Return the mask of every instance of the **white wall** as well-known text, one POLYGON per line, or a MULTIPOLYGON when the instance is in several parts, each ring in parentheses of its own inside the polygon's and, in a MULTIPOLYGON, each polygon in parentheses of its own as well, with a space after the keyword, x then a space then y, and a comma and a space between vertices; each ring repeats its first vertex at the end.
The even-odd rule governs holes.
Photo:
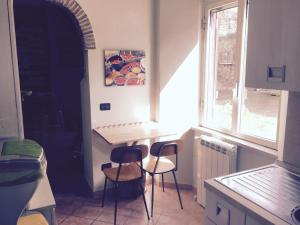
POLYGON ((300 111, 300 93, 298 92, 289 92, 288 105, 286 123, 285 138, 283 155, 283 159, 284 161, 299 167, 300 165, 300 111))
POLYGON ((158 44, 157 56, 158 58, 158 75, 159 79, 157 83, 159 91, 158 103, 159 107, 159 121, 171 125, 176 124, 176 126, 189 127, 198 123, 198 119, 199 73, 199 50, 200 18, 199 14, 200 10, 200 5, 198 0, 188 0, 184 1, 178 0, 160 0, 158 6, 159 18, 157 26, 158 44))
MULTIPOLYGON (((14 79, 14 65, 12 59, 12 55, 13 49, 11 44, 10 29, 13 28, 13 24, 11 24, 12 27, 9 26, 9 20, 8 7, 10 7, 7 0, 0 0, 0 48, 1 52, 0 57, 0 117, 0 138, 9 137, 22 137, 18 121, 18 107, 17 103, 19 100, 16 95, 16 91, 19 91, 19 87, 15 87, 16 83, 14 79)), ((12 41, 14 41, 14 37, 12 37, 12 41)))
POLYGON ((89 79, 91 95, 92 117, 92 121, 93 127, 101 125, 149 119, 150 113, 150 82, 152 74, 150 65, 152 57, 151 46, 151 0, 112 0, 108 1, 102 0, 95 1, 83 0, 77 0, 82 7, 90 20, 95 35, 96 43, 96 50, 90 50, 88 59, 89 61, 89 79), (119 87, 104 87, 104 49, 127 49, 146 50, 147 63, 146 86, 119 87), (110 102, 112 107, 111 111, 99 111, 99 104, 102 102, 110 102))
MULTIPOLYGON (((156 16, 155 21, 156 33, 155 38, 157 47, 156 62, 158 78, 156 82, 157 90, 157 118, 159 122, 165 124, 186 130, 192 126, 198 124, 198 111, 199 87, 199 57, 200 11, 200 0, 156 0, 156 16)), ((184 151, 180 152, 179 159, 179 168, 177 174, 177 179, 180 184, 191 184, 193 179, 191 164, 193 160, 192 135, 190 130, 183 137, 184 141, 183 146, 184 151)), ((166 182, 173 182, 173 177, 166 177, 166 182)))
MULTIPOLYGON (((91 23, 94 33, 96 41, 96 50, 88 50, 88 71, 89 75, 85 85, 90 89, 90 104, 85 107, 90 107, 91 117, 90 128, 104 125, 142 121, 146 121, 150 119, 151 115, 151 85, 153 74, 151 69, 152 61, 152 0, 112 0, 108 1, 102 0, 93 1, 87 0, 77 0, 87 15, 91 23), (146 67, 146 84, 143 86, 119 87, 104 87, 104 49, 122 49, 145 50, 147 62, 146 67), (98 105, 103 102, 107 102, 111 103, 111 111, 100 111, 98 105)), ((100 144, 97 136, 92 135, 89 125, 85 124, 87 133, 85 144, 85 174, 90 185, 94 191, 101 190, 104 182, 104 178, 100 169, 101 164, 109 161, 110 150, 112 146, 105 144, 100 144)))
MULTIPOLYGON (((89 79, 91 110, 91 129, 101 125, 148 120, 152 118, 164 123, 170 123, 186 128, 197 124, 198 112, 198 98, 199 36, 199 0, 193 0, 184 1, 178 0, 159 0, 153 1, 149 0, 97 1, 78 0, 89 18, 93 28, 96 40, 96 50, 90 50, 88 57, 89 79), (145 49, 148 62, 147 69, 146 85, 137 87, 104 87, 103 49, 145 49), (111 102, 112 111, 99 111, 99 102, 111 102), (154 90, 158 91, 155 96, 154 90), (154 109, 158 110, 153 113, 154 109)), ((111 147, 101 140, 96 135, 92 135, 91 145, 92 151, 86 152, 86 163, 92 158, 92 165, 86 165, 86 175, 93 191, 102 190, 104 178, 100 171, 100 164, 108 161, 111 147)), ((188 148, 181 156, 178 177, 179 182, 185 184, 192 184, 192 179, 191 171, 186 167, 192 159, 192 149, 188 148)), ((187 138, 187 145, 192 138, 187 138)))

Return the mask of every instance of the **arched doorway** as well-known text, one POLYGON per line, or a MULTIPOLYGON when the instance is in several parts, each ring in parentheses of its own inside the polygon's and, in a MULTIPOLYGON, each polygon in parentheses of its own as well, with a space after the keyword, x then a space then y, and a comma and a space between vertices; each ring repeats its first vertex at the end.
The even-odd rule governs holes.
POLYGON ((82 129, 81 94, 80 83, 85 75, 85 58, 86 50, 95 48, 95 42, 93 34, 88 18, 76 1, 14 0, 14 7, 15 25, 22 103, 24 134, 25 138, 34 139, 44 147, 48 162, 48 176, 54 192, 78 192, 82 190, 83 178, 82 129))

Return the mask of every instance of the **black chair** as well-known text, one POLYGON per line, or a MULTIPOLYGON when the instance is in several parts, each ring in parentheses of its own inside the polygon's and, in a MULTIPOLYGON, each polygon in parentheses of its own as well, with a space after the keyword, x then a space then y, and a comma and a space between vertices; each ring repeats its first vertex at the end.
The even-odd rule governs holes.
POLYGON ((148 172, 152 179, 152 183, 151 206, 151 217, 153 216, 154 194, 154 175, 159 174, 161 174, 162 178, 162 182, 163 190, 164 192, 164 174, 171 172, 172 172, 174 179, 178 196, 180 203, 181 209, 183 209, 183 206, 175 173, 176 170, 177 172, 178 164, 178 149, 179 151, 178 145, 179 141, 169 142, 171 141, 168 141, 164 142, 157 142, 151 145, 150 153, 154 158, 150 159, 144 169, 147 173, 148 172), (169 159, 166 157, 170 157, 168 156, 175 156, 175 164, 169 159))
POLYGON ((115 202, 114 219, 114 224, 116 225, 117 213, 117 207, 119 195, 118 196, 119 183, 126 182, 134 182, 140 189, 143 199, 148 219, 150 221, 149 213, 148 215, 148 210, 144 193, 144 189, 141 182, 144 177, 144 172, 142 168, 143 166, 143 160, 148 154, 148 147, 145 145, 136 145, 132 146, 118 147, 112 150, 110 160, 115 163, 119 163, 117 167, 112 167, 112 163, 104 164, 102 166, 102 170, 105 176, 104 192, 102 198, 102 207, 104 207, 104 203, 106 192, 107 180, 113 182, 115 202))

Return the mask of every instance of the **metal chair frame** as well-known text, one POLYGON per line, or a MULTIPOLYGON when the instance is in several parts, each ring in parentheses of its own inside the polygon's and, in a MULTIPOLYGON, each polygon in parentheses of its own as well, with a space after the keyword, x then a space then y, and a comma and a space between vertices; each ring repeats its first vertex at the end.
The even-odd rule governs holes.
MULTIPOLYGON (((142 185, 141 181, 144 177, 143 164, 143 155, 142 148, 143 148, 147 147, 147 153, 148 155, 148 146, 137 145, 136 146, 132 146, 118 147, 112 150, 111 157, 111 161, 115 163, 118 163, 118 167, 116 179, 114 180, 111 179, 105 175, 105 179, 104 190, 102 197, 102 207, 104 207, 104 204, 107 186, 107 180, 110 180, 113 184, 115 201, 114 218, 114 225, 116 225, 117 215, 117 207, 119 198, 118 191, 118 184, 124 182, 133 182, 137 183, 141 191, 145 208, 147 215, 148 220, 150 220, 148 210, 144 193, 144 189, 142 185), (126 181, 119 181, 120 172, 123 165, 123 163, 135 163, 137 162, 141 163, 140 164, 141 176, 135 179, 126 181), (131 159, 126 159, 127 154, 128 155, 132 154, 136 156, 131 159)), ((103 164, 101 167, 102 171, 108 168, 112 168, 112 164, 110 163, 106 163, 108 164, 103 164)))
POLYGON ((147 171, 151 177, 152 181, 152 185, 151 202, 151 217, 153 217, 154 196, 154 175, 159 174, 161 174, 162 178, 163 193, 164 191, 164 174, 167 173, 172 172, 176 188, 180 204, 182 210, 183 208, 182 202, 181 198, 177 181, 175 173, 176 170, 177 172, 178 166, 178 148, 177 144, 173 142, 169 143, 163 143, 162 141, 162 145, 159 147, 157 155, 152 152, 150 148, 150 154, 153 156, 157 157, 156 163, 153 172, 147 171), (171 170, 162 172, 156 172, 160 157, 164 155, 163 152, 165 148, 169 147, 167 148, 173 147, 174 149, 174 154, 176 158, 175 164, 175 168, 171 170))

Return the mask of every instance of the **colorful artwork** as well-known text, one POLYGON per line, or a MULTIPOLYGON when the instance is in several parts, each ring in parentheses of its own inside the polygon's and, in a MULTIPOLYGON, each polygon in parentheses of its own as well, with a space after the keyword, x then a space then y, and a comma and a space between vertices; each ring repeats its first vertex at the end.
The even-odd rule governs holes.
POLYGON ((145 51, 123 50, 105 50, 104 55, 105 53, 105 86, 115 86, 136 85, 145 85, 145 51))

